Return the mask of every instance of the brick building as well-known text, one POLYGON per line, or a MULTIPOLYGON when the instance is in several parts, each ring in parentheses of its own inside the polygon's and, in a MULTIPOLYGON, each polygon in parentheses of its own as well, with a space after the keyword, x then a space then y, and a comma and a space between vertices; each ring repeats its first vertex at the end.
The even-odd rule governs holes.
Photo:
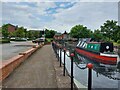
POLYGON ((13 31, 17 30, 17 26, 15 26, 11 24, 7 24, 8 26, 7 30, 9 31, 7 32, 15 32, 13 31))
POLYGON ((69 39, 69 35, 66 31, 62 34, 61 33, 57 33, 54 35, 54 39, 58 40, 65 39, 63 40, 68 40, 69 39))

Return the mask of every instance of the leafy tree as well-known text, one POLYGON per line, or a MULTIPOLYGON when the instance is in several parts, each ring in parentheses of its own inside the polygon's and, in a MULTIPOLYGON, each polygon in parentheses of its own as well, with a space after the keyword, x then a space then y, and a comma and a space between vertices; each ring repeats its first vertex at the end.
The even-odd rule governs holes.
POLYGON ((93 39, 97 41, 99 41, 103 39, 103 35, 102 35, 100 30, 98 29, 94 31, 93 35, 93 39))
POLYGON ((4 24, 2 27, 2 36, 5 38, 7 38, 9 34, 8 29, 7 31, 8 27, 8 24, 4 24))
POLYGON ((72 28, 70 32, 70 35, 74 38, 88 38, 92 36, 92 32, 89 28, 88 30, 86 26, 85 28, 83 25, 77 25, 73 27, 72 28))
POLYGON ((33 35, 33 32, 31 31, 27 31, 26 36, 31 39, 31 38, 35 37, 33 35))
POLYGON ((45 32, 45 37, 48 38, 53 38, 54 34, 55 36, 55 31, 54 30, 50 30, 46 29, 45 32))
POLYGON ((40 38, 40 32, 38 31, 34 31, 33 34, 35 38, 40 38))
POLYGON ((101 33, 102 33, 104 37, 108 37, 110 41, 113 37, 114 35, 114 33, 117 29, 117 21, 110 20, 112 21, 108 20, 102 25, 104 26, 101 26, 101 33))
POLYGON ((20 37, 21 38, 25 37, 25 35, 24 28, 22 27, 18 27, 16 31, 15 30, 16 37, 20 37))
POLYGON ((112 39, 116 42, 119 40, 120 40, 120 26, 117 26, 117 30, 116 28, 113 33, 112 39))

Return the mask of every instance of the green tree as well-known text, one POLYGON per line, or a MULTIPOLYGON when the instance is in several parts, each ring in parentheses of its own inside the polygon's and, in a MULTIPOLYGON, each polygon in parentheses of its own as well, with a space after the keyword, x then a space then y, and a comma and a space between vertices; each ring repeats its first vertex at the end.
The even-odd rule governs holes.
POLYGON ((112 39, 116 42, 119 40, 120 40, 120 26, 117 26, 117 30, 116 28, 113 33, 112 39))
POLYGON ((31 39, 34 37, 33 34, 33 32, 31 31, 27 31, 26 36, 31 39))
POLYGON ((15 30, 16 37, 20 37, 21 38, 25 37, 25 35, 24 28, 22 27, 18 27, 16 31, 15 30))
POLYGON ((5 39, 6 38, 9 36, 8 28, 8 24, 4 24, 3 26, 2 24, 2 35, 5 39))
POLYGON ((72 28, 70 32, 70 35, 74 38, 88 38, 92 36, 92 32, 89 28, 88 30, 86 26, 85 28, 83 25, 77 25, 73 27, 72 28))
POLYGON ((98 29, 94 31, 93 35, 93 39, 97 41, 99 41, 103 39, 103 35, 102 35, 100 30, 98 29))
POLYGON ((45 37, 48 38, 53 38, 54 34, 55 36, 55 31, 54 30, 50 30, 46 29, 45 32, 45 37))
POLYGON ((40 38, 40 32, 38 31, 34 31, 33 34, 35 38, 40 38))
POLYGON ((107 20, 103 25, 102 27, 101 25, 101 32, 105 38, 106 37, 109 38, 109 42, 114 36, 114 33, 117 29, 117 21, 109 20, 107 20))

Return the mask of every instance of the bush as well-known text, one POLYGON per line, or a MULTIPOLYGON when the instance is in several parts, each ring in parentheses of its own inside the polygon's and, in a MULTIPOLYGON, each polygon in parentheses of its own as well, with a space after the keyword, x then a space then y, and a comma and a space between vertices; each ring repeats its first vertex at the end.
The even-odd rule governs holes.
POLYGON ((117 43, 120 44, 120 40, 118 40, 117 43))

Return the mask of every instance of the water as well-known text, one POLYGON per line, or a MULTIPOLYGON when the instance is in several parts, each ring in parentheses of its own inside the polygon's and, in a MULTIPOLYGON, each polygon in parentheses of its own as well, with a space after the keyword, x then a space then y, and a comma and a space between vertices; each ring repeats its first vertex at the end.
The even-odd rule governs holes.
MULTIPOLYGON (((85 69, 79 69, 82 67, 84 68, 87 62, 88 64, 89 62, 94 64, 94 68, 92 74, 92 86, 93 90, 107 90, 105 89, 110 90, 120 90, 120 69, 119 69, 115 66, 109 66, 105 67, 98 64, 94 62, 93 62, 86 58, 82 56, 78 56, 80 57, 81 57, 81 58, 78 63, 74 63, 74 78, 79 82, 86 87, 88 86, 87 77, 88 70, 87 68, 85 69), (84 63, 82 62, 85 61, 84 63)), ((71 69, 70 71, 71 67, 71 62, 70 58, 66 56, 66 67, 68 71, 69 75, 71 71, 71 69)), ((62 51, 62 63, 64 59, 63 58, 64 53, 62 51)))
POLYGON ((23 52, 31 48, 33 44, 29 41, 25 42, 13 42, 5 44, 0 44, 0 52, 1 50, 0 54, 1 60, 8 60, 8 59, 13 57, 13 56, 17 55, 21 52, 23 52))

